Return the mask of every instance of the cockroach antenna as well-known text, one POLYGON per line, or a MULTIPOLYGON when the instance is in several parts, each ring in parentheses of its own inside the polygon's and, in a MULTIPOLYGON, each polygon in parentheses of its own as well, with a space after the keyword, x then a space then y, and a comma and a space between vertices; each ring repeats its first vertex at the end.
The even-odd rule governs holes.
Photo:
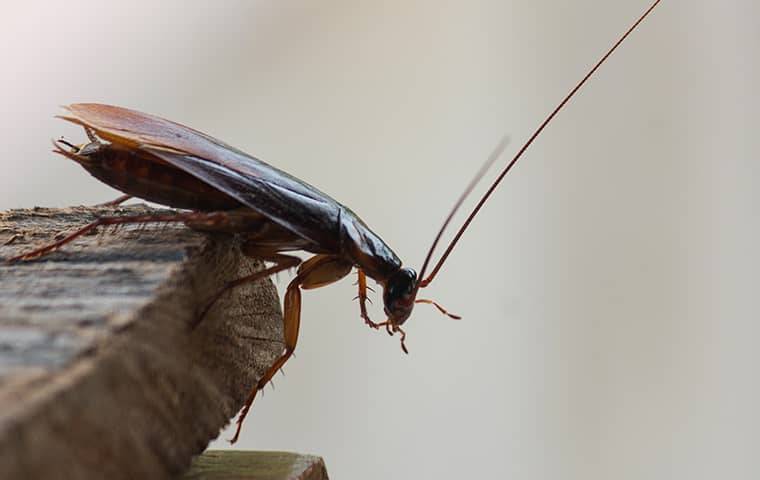
POLYGON ((662 0, 656 0, 601 58, 593 67, 564 98, 539 126, 501 172, 478 202, 449 244, 428 277, 424 277, 427 268, 433 253, 441 237, 451 220, 474 187, 485 174, 487 169, 503 151, 505 146, 505 139, 501 140, 489 158, 484 167, 480 169, 453 207, 435 238, 424 261, 419 275, 417 288, 424 288, 430 284, 472 221, 485 203, 503 179, 521 157, 554 118, 577 92, 609 57, 652 11, 662 0))

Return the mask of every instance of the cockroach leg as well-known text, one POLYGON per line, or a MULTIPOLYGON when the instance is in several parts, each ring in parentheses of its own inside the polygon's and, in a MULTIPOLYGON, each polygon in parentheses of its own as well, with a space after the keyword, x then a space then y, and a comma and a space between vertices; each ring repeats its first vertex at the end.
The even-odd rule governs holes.
POLYGON ((415 302, 416 303, 430 304, 435 306, 441 313, 451 318, 459 321, 462 317, 458 315, 453 314, 449 312, 436 302, 432 300, 428 299, 416 299, 415 302))
POLYGON ((300 265, 297 275, 290 283, 284 296, 283 318, 284 322, 284 340, 285 346, 282 354, 268 369, 251 391, 238 417, 236 431, 229 443, 236 443, 243 423, 253 403, 258 391, 263 389, 272 378, 283 366, 294 352, 297 342, 300 323, 301 301, 301 288, 307 289, 321 287, 338 280, 349 273, 351 264, 344 265, 340 258, 328 255, 316 255, 300 265))
POLYGON ((190 328, 195 329, 205 317, 213 306, 222 296, 226 292, 241 285, 263 279, 279 272, 295 266, 302 262, 298 257, 273 253, 271 251, 261 252, 243 252, 250 256, 263 259, 274 263, 274 265, 265 269, 229 282, 225 285, 208 300, 198 317, 191 323, 190 328))
POLYGON ((358 279, 357 278, 358 290, 358 295, 360 306, 360 316, 370 328, 378 329, 380 325, 371 320, 368 315, 366 305, 366 301, 369 300, 367 296, 367 291, 369 288, 367 285, 366 275, 362 269, 357 269, 358 279))
POLYGON ((113 207, 118 206, 124 202, 132 198, 134 198, 130 195, 122 195, 114 200, 94 205, 97 207, 113 207))
POLYGON ((226 214, 222 212, 203 213, 194 212, 192 213, 182 213, 162 215, 148 215, 113 217, 102 217, 57 241, 23 254, 8 259, 6 263, 13 263, 17 261, 35 259, 50 253, 81 236, 88 234, 100 226, 119 225, 135 223, 176 222, 184 222, 188 221, 208 223, 212 225, 221 223, 226 219, 226 214))
POLYGON ((404 330, 398 325, 389 320, 382 322, 377 324, 379 328, 379 326, 384 326, 389 335, 392 336, 397 332, 401 333, 400 341, 402 350, 405 354, 409 353, 407 348, 405 344, 406 334, 404 330))
POLYGON ((199 316, 190 327, 195 329, 218 299, 227 291, 241 285, 262 279, 299 265, 298 274, 306 271, 311 272, 309 276, 304 278, 301 287, 305 289, 317 288, 334 282, 342 278, 350 272, 352 264, 337 256, 327 255, 317 255, 302 263, 298 257, 278 253, 269 247, 263 248, 257 245, 254 240, 248 240, 241 247, 241 251, 247 256, 261 259, 274 263, 274 265, 261 271, 235 280, 228 283, 211 297, 199 316))
POLYGON ((405 344, 406 334, 404 330, 398 325, 388 322, 390 327, 392 330, 391 336, 392 335, 396 332, 398 332, 401 334, 400 339, 400 343, 402 350, 405 354, 409 353, 407 348, 405 344))
POLYGON ((405 354, 409 354, 409 352, 405 344, 406 334, 404 330, 400 327, 398 326, 394 326, 394 330, 400 332, 401 336, 400 341, 400 343, 402 350, 405 354))

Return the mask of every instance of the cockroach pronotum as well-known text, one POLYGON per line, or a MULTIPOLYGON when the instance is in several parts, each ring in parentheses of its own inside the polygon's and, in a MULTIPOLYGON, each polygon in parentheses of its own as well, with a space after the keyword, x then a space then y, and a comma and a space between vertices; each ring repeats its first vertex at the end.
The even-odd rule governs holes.
POLYGON ((402 348, 406 353, 404 325, 416 303, 429 303, 451 318, 459 319, 434 301, 417 297, 419 290, 429 286, 470 223, 502 180, 546 126, 604 62, 658 4, 657 0, 618 40, 557 106, 507 164, 479 201, 428 274, 428 267, 442 235, 465 199, 506 146, 506 140, 502 140, 456 202, 434 239, 419 272, 404 266, 398 256, 350 209, 303 181, 196 130, 150 115, 119 107, 97 104, 72 104, 61 118, 84 127, 90 142, 77 146, 62 140, 54 141, 55 152, 79 163, 94 177, 124 193, 116 202, 132 196, 186 211, 169 214, 101 218, 58 241, 10 259, 14 261, 30 259, 47 254, 99 226, 156 222, 183 222, 192 228, 208 231, 223 230, 241 235, 243 253, 272 263, 267 269, 231 282, 212 296, 199 316, 199 322, 213 303, 229 289, 264 278, 292 267, 299 267, 284 293, 284 350, 250 392, 237 420, 237 429, 231 443, 237 440, 242 424, 258 392, 287 361, 296 347, 300 319, 301 290, 322 287, 343 278, 353 269, 357 270, 360 317, 373 329, 384 327, 392 335, 399 332, 402 348), (374 323, 367 314, 367 276, 382 286, 386 321, 374 323), (315 255, 304 261, 284 252, 305 251, 315 255))

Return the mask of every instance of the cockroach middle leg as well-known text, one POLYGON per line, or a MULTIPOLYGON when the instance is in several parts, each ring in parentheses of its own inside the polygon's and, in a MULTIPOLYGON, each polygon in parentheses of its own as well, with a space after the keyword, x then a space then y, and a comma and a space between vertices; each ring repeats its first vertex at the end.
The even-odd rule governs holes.
POLYGON ((283 318, 284 322, 284 340, 285 346, 282 354, 267 370, 250 393, 238 417, 236 432, 230 443, 236 443, 243 423, 259 390, 263 389, 283 366, 294 352, 297 342, 300 323, 301 301, 301 289, 309 289, 318 288, 334 282, 342 278, 350 272, 352 265, 339 257, 330 255, 316 255, 300 265, 296 276, 290 283, 284 296, 283 318))
POLYGON ((207 223, 210 226, 220 224, 224 222, 226 218, 226 214, 222 212, 202 213, 194 212, 192 213, 183 213, 160 215, 147 215, 112 217, 102 217, 90 223, 59 240, 48 244, 44 246, 11 258, 6 261, 10 263, 23 260, 28 260, 41 257, 54 251, 71 242, 77 238, 87 234, 102 226, 149 223, 162 222, 189 222, 187 221, 207 223))
POLYGON ((298 275, 305 271, 311 272, 309 276, 305 277, 302 287, 306 289, 315 288, 332 283, 345 276, 352 268, 351 264, 336 256, 326 255, 317 255, 302 263, 298 257, 273 252, 270 248, 263 248, 256 245, 255 241, 247 241, 241 247, 242 253, 249 257, 261 259, 275 264, 265 269, 229 282, 211 297, 206 304, 198 317, 190 327, 196 328, 212 307, 224 293, 241 285, 259 280, 300 265, 298 275))
POLYGON ((300 264, 302 260, 297 257, 281 254, 274 253, 270 251, 254 251, 243 249, 243 253, 249 256, 274 263, 271 267, 237 279, 227 283, 208 300, 201 312, 189 327, 194 330, 205 317, 213 306, 226 292, 244 284, 254 282, 268 277, 281 271, 291 268, 300 264))

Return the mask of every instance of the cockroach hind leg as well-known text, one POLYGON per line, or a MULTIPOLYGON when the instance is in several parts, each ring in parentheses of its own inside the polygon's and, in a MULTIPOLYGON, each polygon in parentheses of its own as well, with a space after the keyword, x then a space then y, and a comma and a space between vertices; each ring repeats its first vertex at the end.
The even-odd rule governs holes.
POLYGON ((22 260, 26 260, 43 256, 58 249, 64 245, 71 242, 81 236, 86 235, 99 227, 107 228, 107 226, 117 224, 126 224, 164 222, 183 222, 201 217, 206 218, 211 218, 215 213, 177 213, 168 215, 145 215, 114 217, 101 217, 69 234, 62 239, 51 243, 9 259, 5 262, 12 263, 22 260))

